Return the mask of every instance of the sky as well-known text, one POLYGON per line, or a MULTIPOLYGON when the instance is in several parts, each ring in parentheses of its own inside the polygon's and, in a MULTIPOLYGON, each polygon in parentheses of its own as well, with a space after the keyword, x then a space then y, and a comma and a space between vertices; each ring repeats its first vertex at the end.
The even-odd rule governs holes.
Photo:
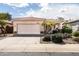
POLYGON ((79 4, 77 3, 0 3, 0 12, 2 12, 6 13, 4 12, 9 13, 12 15, 12 18, 26 17, 33 17, 46 18, 55 18, 62 17, 66 19, 79 19, 79 4))

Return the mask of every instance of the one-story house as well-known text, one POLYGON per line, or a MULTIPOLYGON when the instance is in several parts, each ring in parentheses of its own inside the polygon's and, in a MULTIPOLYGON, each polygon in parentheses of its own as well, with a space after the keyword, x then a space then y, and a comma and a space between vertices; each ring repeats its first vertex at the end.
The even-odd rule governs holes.
MULTIPOLYGON (((48 19, 43 18, 29 17, 24 17, 22 18, 17 18, 13 19, 13 32, 16 34, 22 34, 20 35, 27 34, 40 34, 42 30, 43 32, 44 30, 44 26, 43 28, 42 24, 44 21, 45 20, 50 20, 48 19)), ((51 23, 55 23, 52 27, 53 29, 54 25, 56 27, 62 28, 62 22, 58 20, 54 19, 49 19, 53 22, 51 23)))
POLYGON ((69 24, 71 25, 73 32, 78 31, 79 31, 79 20, 74 20, 76 21, 70 21, 69 24))
POLYGON ((15 18, 13 21, 13 25, 14 29, 13 29, 16 34, 40 34, 41 29, 42 27, 41 28, 41 23, 42 23, 44 19, 42 18, 30 17, 25 17, 21 18, 15 18))

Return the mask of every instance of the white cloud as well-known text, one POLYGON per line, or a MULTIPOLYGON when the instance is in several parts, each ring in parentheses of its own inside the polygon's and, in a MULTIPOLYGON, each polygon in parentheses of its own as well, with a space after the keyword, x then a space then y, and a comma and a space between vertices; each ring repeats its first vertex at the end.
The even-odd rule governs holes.
POLYGON ((66 16, 66 17, 75 19, 79 19, 79 7, 77 6, 65 6, 67 7, 63 7, 61 11, 62 15, 66 16), (65 12, 62 12, 63 11, 65 12))
POLYGON ((28 3, 7 3, 8 5, 16 7, 21 7, 28 6, 28 3))
POLYGON ((56 17, 58 14, 59 13, 58 8, 54 8, 54 9, 49 7, 48 4, 41 4, 42 8, 40 10, 36 11, 30 10, 27 14, 27 16, 31 16, 44 18, 56 18, 56 17))
POLYGON ((40 6, 44 8, 44 7, 48 7, 48 3, 41 3, 40 6))
POLYGON ((54 7, 49 7, 48 4, 41 4, 42 8, 40 10, 36 11, 30 10, 27 14, 27 16, 31 16, 45 18, 51 18, 64 17, 66 19, 71 19, 69 18, 74 19, 79 19, 79 7, 74 5, 70 5, 69 7, 69 5, 65 6, 63 4, 63 7, 56 7, 52 8, 54 7))
MULTIPOLYGON (((79 19, 79 6, 77 5, 70 5, 72 4, 68 5, 65 5, 57 7, 58 6, 54 7, 56 6, 52 7, 51 7, 47 4, 49 3, 40 3, 40 5, 42 8, 36 11, 31 9, 27 12, 23 14, 24 13, 20 13, 20 17, 27 16, 31 16, 43 18, 51 18, 64 17, 66 19, 71 19, 69 18, 74 19, 79 19)), ((23 3, 19 4, 21 3, 15 4, 13 4, 9 3, 8 5, 17 7, 21 7, 28 6, 28 3, 23 3)))

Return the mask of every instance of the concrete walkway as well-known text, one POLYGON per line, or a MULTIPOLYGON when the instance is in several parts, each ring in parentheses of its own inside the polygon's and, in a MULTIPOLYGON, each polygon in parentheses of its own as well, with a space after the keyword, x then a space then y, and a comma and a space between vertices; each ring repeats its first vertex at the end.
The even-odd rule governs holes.
POLYGON ((40 44, 40 37, 6 37, 8 38, 4 38, 0 39, 0 52, 77 52, 78 54, 79 50, 79 44, 62 44, 64 45, 58 44, 40 44))

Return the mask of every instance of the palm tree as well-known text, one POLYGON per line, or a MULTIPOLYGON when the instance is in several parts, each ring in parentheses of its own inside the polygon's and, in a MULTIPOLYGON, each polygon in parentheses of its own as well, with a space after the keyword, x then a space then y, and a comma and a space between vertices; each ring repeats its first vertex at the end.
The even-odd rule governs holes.
POLYGON ((42 24, 42 25, 44 28, 44 34, 48 33, 52 28, 53 23, 49 20, 47 20, 45 19, 42 24))
POLYGON ((11 19, 11 15, 8 13, 0 13, 0 21, 1 31, 5 36, 6 29, 5 31, 5 27, 7 23, 6 21, 10 21, 11 19))

